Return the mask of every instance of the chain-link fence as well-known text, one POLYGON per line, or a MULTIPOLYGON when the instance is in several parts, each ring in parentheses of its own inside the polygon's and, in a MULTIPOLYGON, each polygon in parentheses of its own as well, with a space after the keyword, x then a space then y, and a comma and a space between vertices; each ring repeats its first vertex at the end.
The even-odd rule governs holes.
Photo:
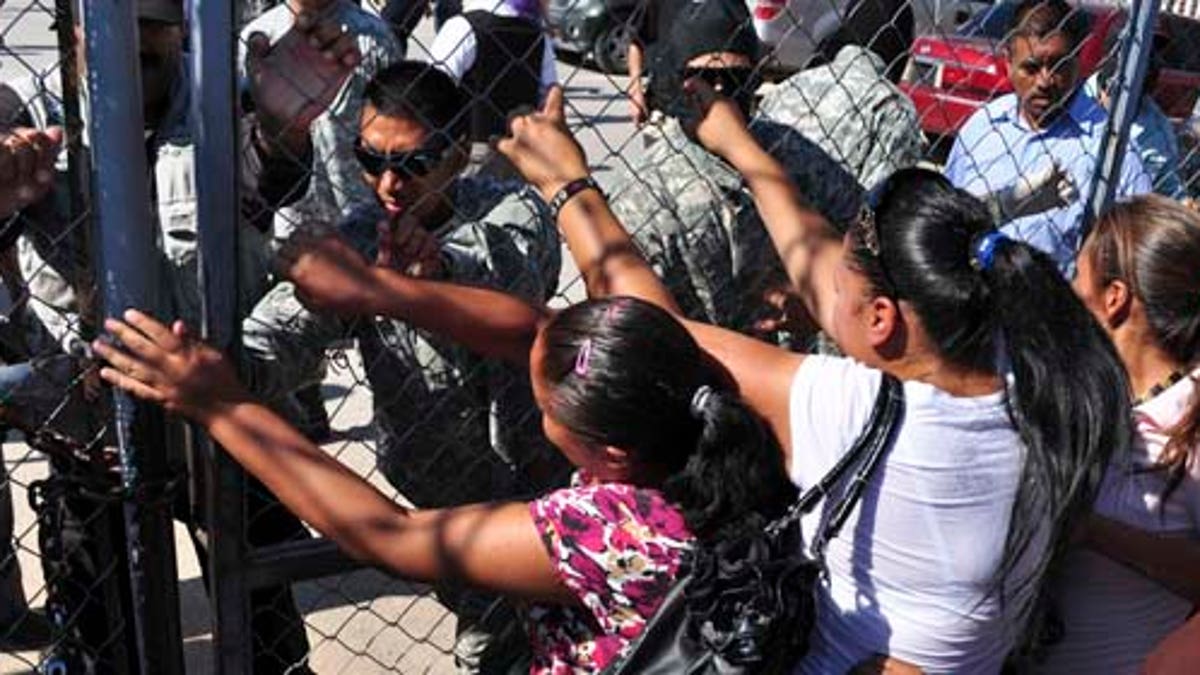
POLYGON ((685 77, 701 77, 742 105, 756 137, 786 166, 806 200, 842 229, 858 218, 865 195, 899 168, 927 165, 986 200, 1008 232, 1050 252, 1067 274, 1090 217, 1111 199, 1153 189, 1177 199, 1200 198, 1200 125, 1193 113, 1200 81, 1200 24, 1187 4, 1077 5, 1067 15, 1046 14, 1040 28, 1014 32, 1017 3, 926 0, 762 0, 673 4, 640 0, 355 2, 90 2, 80 30, 79 4, 11 0, 0 7, 0 122, 5 128, 65 125, 68 137, 52 197, 7 219, 4 231, 3 421, 9 428, 0 485, 0 672, 215 672, 496 672, 528 641, 515 603, 449 584, 427 587, 359 567, 315 534, 192 429, 111 396, 96 380, 87 342, 99 333, 101 310, 134 304, 187 320, 235 356, 248 386, 330 454, 397 501, 423 508, 528 497, 564 483, 568 468, 543 436, 526 371, 478 357, 449 341, 393 318, 336 316, 309 308, 272 263, 279 251, 312 232, 339 232, 372 261, 418 276, 503 289, 535 303, 568 304, 585 291, 545 207, 489 145, 514 111, 536 104, 554 81, 564 86, 568 119, 616 213, 688 314, 798 349, 827 348, 786 288, 778 260, 740 176, 687 134, 695 115, 682 92, 685 77), (457 103, 409 59, 434 63, 460 83, 466 99, 457 103), (351 66, 323 59, 341 31, 359 56, 351 66))

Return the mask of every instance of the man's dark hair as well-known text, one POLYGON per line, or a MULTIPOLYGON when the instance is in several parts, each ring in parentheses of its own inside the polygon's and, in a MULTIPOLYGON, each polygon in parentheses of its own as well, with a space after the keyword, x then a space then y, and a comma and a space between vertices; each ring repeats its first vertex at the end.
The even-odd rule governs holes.
POLYGON ((1062 34, 1068 39, 1073 49, 1082 43, 1087 36, 1090 27, 1087 16, 1083 11, 1073 7, 1064 0, 1021 0, 1014 10, 1012 24, 1007 38, 1009 42, 1018 37, 1044 39, 1055 34, 1062 34))
POLYGON ((367 84, 364 93, 364 100, 381 115, 405 117, 418 121, 432 131, 441 132, 450 140, 459 140, 465 133, 469 119, 465 112, 466 106, 461 90, 450 76, 428 63, 417 61, 399 61, 378 72, 367 84))

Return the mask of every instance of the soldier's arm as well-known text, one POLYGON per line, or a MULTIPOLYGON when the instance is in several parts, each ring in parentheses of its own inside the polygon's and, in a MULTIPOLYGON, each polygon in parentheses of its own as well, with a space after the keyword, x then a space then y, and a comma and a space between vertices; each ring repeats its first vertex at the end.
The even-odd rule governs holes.
POLYGON ((916 115, 907 99, 896 103, 889 102, 885 111, 878 115, 874 121, 875 127, 872 137, 876 140, 872 144, 860 178, 865 189, 869 190, 896 171, 915 166, 920 160, 923 154, 923 141, 916 115))
POLYGON ((291 284, 284 283, 278 285, 261 300, 242 324, 241 375, 248 388, 258 396, 274 402, 305 386, 319 382, 322 378, 325 349, 348 331, 346 325, 335 317, 309 311, 298 299, 291 284))
POLYGON ((52 339, 65 353, 80 357, 91 354, 81 317, 79 299, 72 284, 68 281, 65 274, 44 259, 34 243, 29 237, 23 237, 18 243, 18 255, 21 273, 26 282, 30 297, 28 305, 37 321, 44 327, 52 339))

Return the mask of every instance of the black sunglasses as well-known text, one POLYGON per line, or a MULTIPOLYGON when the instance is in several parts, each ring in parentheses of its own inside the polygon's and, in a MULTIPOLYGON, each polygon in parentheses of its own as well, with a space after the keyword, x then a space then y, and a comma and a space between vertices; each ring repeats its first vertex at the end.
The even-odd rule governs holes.
POLYGON ((365 172, 374 177, 382 176, 386 171, 391 171, 403 180, 426 175, 438 166, 445 158, 446 152, 427 148, 421 148, 406 152, 384 153, 366 145, 361 136, 356 139, 354 147, 355 157, 365 172))

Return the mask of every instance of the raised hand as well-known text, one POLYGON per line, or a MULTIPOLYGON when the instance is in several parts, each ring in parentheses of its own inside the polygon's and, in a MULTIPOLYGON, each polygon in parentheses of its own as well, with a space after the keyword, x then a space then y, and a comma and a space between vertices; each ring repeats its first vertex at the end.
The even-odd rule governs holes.
POLYGON ((139 311, 131 309, 125 312, 122 320, 111 318, 105 321, 105 328, 121 343, 119 347, 98 339, 93 344, 93 350, 110 364, 100 370, 101 378, 139 398, 162 405, 168 412, 183 415, 202 423, 229 404, 248 399, 248 394, 238 380, 233 368, 220 352, 194 338, 179 320, 170 327, 139 311))
POLYGON ((293 238, 280 253, 283 275, 295 284, 298 300, 314 311, 331 313, 346 317, 374 314, 379 286, 374 275, 374 269, 361 254, 335 233, 318 237, 301 235, 293 238))
POLYGON ((549 91, 541 109, 533 113, 515 117, 510 123, 510 134, 497 143, 497 149, 508 158, 529 184, 535 187, 548 203, 568 182, 588 176, 585 153, 565 124, 563 89, 556 84, 549 91))
POLYGON ((331 19, 318 19, 311 14, 301 13, 296 18, 293 27, 273 45, 264 33, 254 33, 248 40, 246 69, 263 133, 273 142, 279 136, 307 135, 311 123, 328 108, 361 59, 354 37, 331 19))
POLYGON ((64 136, 61 127, 52 127, 44 131, 28 128, 19 128, 0 134, 0 218, 6 218, 40 199, 52 188, 54 180, 54 163, 64 136))
POLYGON ((397 270, 409 276, 417 278, 438 278, 442 271, 441 250, 436 236, 421 226, 413 216, 401 216, 396 222, 382 221, 377 225, 378 239, 376 265, 397 270))
POLYGON ((684 82, 683 88, 689 104, 698 112, 685 130, 710 152, 732 162, 740 151, 748 147, 757 147, 757 143, 747 128, 747 123, 741 111, 734 102, 716 92, 707 82, 698 78, 690 78, 684 82))
POLYGON ((769 288, 763 294, 763 309, 759 318, 754 323, 751 330, 761 338, 771 338, 781 331, 786 331, 797 339, 805 339, 815 334, 820 329, 803 303, 802 298, 785 284, 769 288))

